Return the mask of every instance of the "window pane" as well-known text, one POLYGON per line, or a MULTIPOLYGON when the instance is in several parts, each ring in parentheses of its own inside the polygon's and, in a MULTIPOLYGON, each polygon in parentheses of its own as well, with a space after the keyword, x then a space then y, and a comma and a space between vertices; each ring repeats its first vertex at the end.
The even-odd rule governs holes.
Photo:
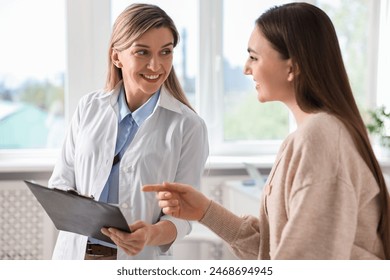
POLYGON ((390 85, 387 79, 390 77, 390 73, 388 65, 390 65, 390 52, 389 54, 390 46, 390 1, 381 1, 380 7, 380 28, 378 54, 378 71, 377 80, 378 84, 377 97, 377 103, 373 105, 379 106, 384 105, 388 108, 390 108, 390 85))
POLYGON ((344 61, 351 85, 357 104, 362 112, 368 109, 369 103, 375 96, 374 88, 369 87, 372 82, 370 79, 373 69, 369 66, 373 65, 370 55, 370 47, 376 46, 377 42, 370 44, 375 37, 371 37, 370 30, 372 30, 372 9, 373 5, 371 0, 356 0, 352 1, 344 0, 318 0, 316 4, 327 13, 335 26, 337 33, 344 61))
MULTIPOLYGON (((197 0, 188 0, 184 1, 180 0, 146 0, 140 2, 157 5, 165 11, 173 20, 180 34, 180 41, 174 51, 174 67, 177 75, 191 104, 195 107, 195 88, 196 82, 195 78, 196 72, 197 50, 196 52, 197 40, 197 0)), ((119 14, 129 5, 133 3, 137 3, 140 1, 116 0, 111 0, 112 12, 112 24, 119 14)))
MULTIPOLYGON (((256 93, 253 87, 253 83, 249 77, 244 78, 240 73, 246 58, 246 44, 255 20, 265 8, 291 1, 246 1, 246 5, 242 5, 240 1, 230 0, 224 0, 224 43, 225 99, 224 126, 225 140, 260 140, 284 138, 288 131, 288 114, 284 105, 273 103, 259 104, 256 100, 256 93), (240 17, 240 21, 235 20, 240 17), (245 17, 239 16, 245 14, 245 17)), ((338 35, 343 56, 353 91, 358 105, 362 112, 366 110, 375 95, 375 88, 371 86, 373 82, 372 74, 375 57, 369 56, 376 44, 375 37, 371 33, 373 21, 372 14, 372 0, 362 0, 351 1, 343 0, 318 0, 314 2, 327 13, 334 23, 338 35)))
POLYGON ((289 131, 289 123, 288 110, 283 104, 275 102, 263 103, 258 102, 254 83, 251 76, 244 76, 243 69, 248 56, 247 52, 248 40, 252 31, 255 26, 255 21, 261 13, 272 6, 282 4, 290 1, 268 1, 246 0, 243 6, 242 1, 230 0, 224 0, 223 23, 224 86, 224 141, 252 140, 273 140, 285 138, 289 131))
POLYGON ((16 0, 12 1, 0 0, 0 34, 2 42, 0 48, 0 149, 54 148, 60 146, 64 130, 64 83, 65 61, 65 1, 39 0, 16 0))

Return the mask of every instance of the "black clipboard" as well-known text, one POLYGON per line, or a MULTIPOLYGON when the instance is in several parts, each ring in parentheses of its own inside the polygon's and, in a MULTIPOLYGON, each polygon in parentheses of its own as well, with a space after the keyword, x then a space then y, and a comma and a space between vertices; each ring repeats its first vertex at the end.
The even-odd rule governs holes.
POLYGON ((111 239, 100 232, 102 227, 113 227, 126 232, 131 232, 127 222, 119 208, 110 204, 94 200, 93 197, 87 197, 79 194, 73 189, 66 191, 54 188, 49 188, 30 181, 24 180, 24 181, 42 206, 58 230, 71 232, 95 238, 107 242, 114 244, 111 239))

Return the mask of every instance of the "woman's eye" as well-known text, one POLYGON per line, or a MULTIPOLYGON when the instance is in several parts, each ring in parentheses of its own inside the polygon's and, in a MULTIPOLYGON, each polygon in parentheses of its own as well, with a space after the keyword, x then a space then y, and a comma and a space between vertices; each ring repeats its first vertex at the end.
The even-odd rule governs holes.
POLYGON ((168 55, 172 53, 172 50, 168 49, 167 50, 163 50, 162 53, 164 55, 168 55))
POLYGON ((250 60, 256 61, 258 59, 254 57, 252 57, 254 56, 249 56, 250 60))
POLYGON ((136 51, 136 54, 139 55, 146 55, 147 53, 147 51, 145 50, 140 50, 136 51))

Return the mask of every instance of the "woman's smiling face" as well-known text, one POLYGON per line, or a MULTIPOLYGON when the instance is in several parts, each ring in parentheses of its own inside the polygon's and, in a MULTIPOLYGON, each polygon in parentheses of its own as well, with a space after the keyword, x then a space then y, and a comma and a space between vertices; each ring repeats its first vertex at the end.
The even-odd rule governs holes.
POLYGON ((265 37, 257 26, 256 26, 251 34, 248 45, 248 52, 249 56, 244 68, 244 73, 247 75, 252 75, 258 95, 259 102, 278 101, 286 102, 291 101, 290 98, 295 98, 291 91, 293 90, 292 85, 292 68, 291 59, 286 59, 282 58, 281 54, 274 49, 269 41, 265 37))
POLYGON ((121 70, 126 91, 132 94, 144 94, 146 99, 158 90, 167 78, 172 68, 173 58, 174 39, 171 29, 165 27, 155 28, 149 30, 133 42, 133 43, 129 48, 122 51, 113 51, 113 61, 117 61, 117 65, 121 70))

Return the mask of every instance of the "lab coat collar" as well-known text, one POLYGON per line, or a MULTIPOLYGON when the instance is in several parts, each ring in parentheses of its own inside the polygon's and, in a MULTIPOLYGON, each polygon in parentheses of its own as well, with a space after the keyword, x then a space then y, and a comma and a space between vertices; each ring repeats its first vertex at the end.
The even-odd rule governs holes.
MULTIPOLYGON (((181 102, 172 96, 169 92, 167 88, 163 85, 160 92, 160 96, 156 107, 155 110, 159 107, 161 107, 174 112, 182 114, 181 106, 181 102)), ((107 95, 103 95, 106 97, 109 96, 110 98, 110 104, 115 108, 116 104, 118 101, 118 97, 120 93, 123 82, 124 81, 120 81, 115 87, 112 91, 108 92, 107 95)))
POLYGON ((156 107, 158 106, 175 112, 178 113, 182 114, 181 105, 180 107, 181 102, 175 98, 169 93, 168 89, 164 86, 162 86, 158 103, 156 107))

